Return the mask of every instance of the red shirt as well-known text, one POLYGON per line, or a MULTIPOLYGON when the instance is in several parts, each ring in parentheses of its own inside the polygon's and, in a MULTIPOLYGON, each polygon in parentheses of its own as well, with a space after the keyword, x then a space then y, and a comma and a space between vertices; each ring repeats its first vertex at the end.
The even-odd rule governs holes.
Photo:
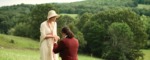
POLYGON ((62 40, 57 44, 55 42, 54 46, 54 50, 53 48, 54 53, 60 53, 60 58, 61 56, 62 60, 78 60, 78 56, 77 56, 79 44, 77 39, 73 38, 65 38, 62 40))

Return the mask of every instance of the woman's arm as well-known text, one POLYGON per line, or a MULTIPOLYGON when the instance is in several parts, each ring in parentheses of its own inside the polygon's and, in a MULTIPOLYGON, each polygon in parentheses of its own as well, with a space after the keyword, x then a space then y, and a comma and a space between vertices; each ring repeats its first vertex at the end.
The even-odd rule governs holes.
POLYGON ((40 41, 44 40, 46 36, 44 23, 41 23, 40 28, 40 33, 41 33, 40 37, 40 41))

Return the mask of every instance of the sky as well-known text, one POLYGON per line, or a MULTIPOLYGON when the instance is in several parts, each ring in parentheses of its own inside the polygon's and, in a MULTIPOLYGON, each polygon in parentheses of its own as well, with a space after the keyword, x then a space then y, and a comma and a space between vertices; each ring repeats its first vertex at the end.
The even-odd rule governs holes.
POLYGON ((66 3, 80 1, 84 1, 82 0, 0 0, 0 7, 3 6, 8 6, 12 5, 16 4, 14 5, 23 3, 26 4, 36 4, 49 3, 66 3))

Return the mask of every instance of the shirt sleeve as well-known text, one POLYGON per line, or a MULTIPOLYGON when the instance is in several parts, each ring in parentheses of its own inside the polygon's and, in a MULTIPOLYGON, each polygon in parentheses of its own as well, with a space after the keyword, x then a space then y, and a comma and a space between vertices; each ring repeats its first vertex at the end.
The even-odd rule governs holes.
POLYGON ((46 36, 44 24, 42 23, 40 27, 40 34, 41 32, 40 38, 40 42, 45 39, 46 36))
POLYGON ((64 43, 65 42, 61 41, 57 44, 57 43, 54 44, 54 48, 53 49, 54 53, 58 53, 63 50, 61 49, 64 49, 64 43))

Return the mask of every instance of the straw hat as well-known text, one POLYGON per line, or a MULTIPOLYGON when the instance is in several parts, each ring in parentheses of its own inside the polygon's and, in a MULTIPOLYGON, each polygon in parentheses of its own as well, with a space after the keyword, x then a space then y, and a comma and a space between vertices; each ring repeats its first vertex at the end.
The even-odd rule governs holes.
POLYGON ((52 17, 56 16, 57 19, 59 16, 54 10, 50 10, 48 13, 47 19, 51 18, 52 17))

